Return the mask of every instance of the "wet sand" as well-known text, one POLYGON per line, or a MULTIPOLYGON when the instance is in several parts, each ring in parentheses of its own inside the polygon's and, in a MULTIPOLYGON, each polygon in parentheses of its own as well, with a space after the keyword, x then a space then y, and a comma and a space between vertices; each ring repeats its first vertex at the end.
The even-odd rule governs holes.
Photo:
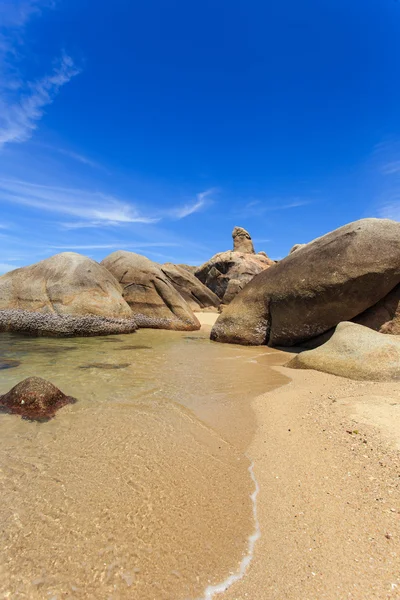
POLYGON ((0 477, 2 490, 0 564, 0 596, 7 598, 94 598, 157 600, 201 599, 207 590, 239 572, 249 550, 249 537, 255 534, 253 494, 255 484, 249 471, 250 462, 245 453, 256 426, 249 399, 287 380, 270 367, 282 363, 282 353, 210 343, 206 328, 193 334, 144 330, 131 335, 92 339, 62 340, 32 339, 2 336, 0 353, 4 360, 17 360, 19 364, 2 372, 0 394, 28 375, 43 376, 78 399, 78 403, 62 408, 52 422, 37 424, 9 415, 0 414, 0 477))
POLYGON ((291 378, 288 384, 259 397, 253 404, 257 417, 258 426, 256 435, 248 450, 260 488, 258 507, 261 537, 256 546, 253 560, 245 578, 219 597, 225 600, 345 600, 400 599, 400 454, 400 384, 357 382, 312 371, 301 371, 278 368, 279 373, 291 378))

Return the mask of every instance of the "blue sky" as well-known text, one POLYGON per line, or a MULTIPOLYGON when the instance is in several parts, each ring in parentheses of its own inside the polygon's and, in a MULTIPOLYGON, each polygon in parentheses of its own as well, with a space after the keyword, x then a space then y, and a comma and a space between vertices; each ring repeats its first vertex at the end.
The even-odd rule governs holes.
POLYGON ((117 248, 143 253, 158 262, 172 261, 200 264, 217 252, 231 248, 231 232, 235 224, 249 229, 257 250, 265 250, 273 259, 285 256, 293 243, 306 242, 347 222, 368 216, 400 218, 400 3, 395 0, 204 0, 200 2, 153 0, 142 2, 131 0, 0 0, 0 272, 35 262, 60 251, 74 250, 99 260, 117 248))

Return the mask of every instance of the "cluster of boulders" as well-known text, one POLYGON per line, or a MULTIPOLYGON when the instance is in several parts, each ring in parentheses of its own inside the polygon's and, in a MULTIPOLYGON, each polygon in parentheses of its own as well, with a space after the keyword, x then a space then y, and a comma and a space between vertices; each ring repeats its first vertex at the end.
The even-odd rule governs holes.
POLYGON ((219 311, 222 304, 226 304, 257 274, 274 263, 264 253, 256 255, 250 235, 243 228, 235 228, 233 234, 234 250, 218 254, 200 268, 168 263, 160 265, 141 255, 125 251, 114 252, 105 258, 100 264, 85 256, 70 252, 58 254, 33 265, 14 270, 0 277, 0 331, 14 331, 35 335, 52 336, 82 336, 130 333, 139 327, 144 327, 188 331, 200 329, 200 324, 194 313, 201 311, 219 311))
POLYGON ((189 331, 201 328, 195 312, 211 310, 222 312, 210 333, 213 341, 250 345, 267 345, 276 347, 301 346, 310 349, 294 359, 290 366, 319 368, 326 371, 358 377, 369 376, 378 369, 382 378, 400 378, 399 338, 392 337, 400 334, 400 222, 383 219, 364 219, 344 226, 309 243, 294 246, 287 257, 276 263, 263 252, 256 254, 249 232, 237 226, 233 232, 233 250, 217 254, 199 268, 168 263, 160 265, 143 256, 127 251, 116 251, 99 263, 76 253, 61 253, 31 266, 15 270, 0 277, 0 331, 16 331, 37 335, 82 336, 132 332, 138 327, 145 327, 189 331))
POLYGON ((251 345, 267 345, 277 347, 304 345, 309 348, 316 348, 297 357, 290 366, 319 365, 319 369, 339 374, 352 373, 366 374, 379 369, 389 378, 400 378, 399 340, 382 334, 400 334, 400 222, 383 219, 364 219, 344 226, 307 244, 294 247, 288 256, 254 278, 233 300, 225 309, 213 327, 211 337, 214 341, 251 345), (331 371, 326 365, 330 362, 331 371))
POLYGON ((220 300, 222 307, 228 305, 241 290, 257 275, 271 266, 276 263, 263 252, 256 254, 253 245, 250 235, 246 230, 240 227, 235 227, 232 234, 234 247, 232 251, 228 251, 217 254, 195 271, 195 275, 204 285, 215 293, 220 300))

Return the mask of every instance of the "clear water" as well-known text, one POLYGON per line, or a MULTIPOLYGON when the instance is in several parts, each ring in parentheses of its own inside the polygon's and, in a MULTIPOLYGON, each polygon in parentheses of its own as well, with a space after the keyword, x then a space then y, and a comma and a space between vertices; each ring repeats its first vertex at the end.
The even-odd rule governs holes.
POLYGON ((0 594, 12 598, 139 598, 143 600, 176 600, 201 597, 207 587, 215 586, 238 571, 247 549, 248 536, 254 531, 254 511, 250 496, 254 488, 245 452, 255 427, 250 399, 285 381, 269 367, 285 361, 283 354, 264 348, 246 348, 211 343, 206 330, 194 333, 142 330, 132 335, 69 340, 24 338, 2 333, 0 340, 0 365, 13 367, 0 369, 0 393, 4 393, 24 378, 35 374, 50 380, 64 392, 79 401, 60 410, 51 422, 38 424, 10 415, 0 415, 0 478, 2 487, 0 569, 0 594))

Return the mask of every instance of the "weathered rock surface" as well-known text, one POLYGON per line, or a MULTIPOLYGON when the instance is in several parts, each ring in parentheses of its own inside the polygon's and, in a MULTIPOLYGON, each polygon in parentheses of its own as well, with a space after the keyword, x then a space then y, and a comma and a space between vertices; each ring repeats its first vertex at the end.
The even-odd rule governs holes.
POLYGON ((21 415, 23 417, 33 420, 47 420, 55 416, 56 411, 67 404, 76 402, 76 399, 62 393, 58 388, 48 381, 38 377, 29 377, 16 385, 7 393, 0 397, 0 405, 4 412, 21 415))
POLYGON ((207 287, 221 299, 222 304, 229 304, 233 299, 245 286, 250 281, 258 274, 267 269, 275 262, 270 259, 262 255, 230 251, 217 254, 196 270, 196 277, 207 287))
POLYGON ((398 285, 386 296, 376 304, 354 319, 354 322, 364 325, 381 333, 396 335, 400 335, 400 285, 398 285))
POLYGON ((291 254, 296 251, 306 246, 306 244, 295 244, 291 249, 289 253, 290 254, 291 254))
POLYGON ((53 313, 27 311, 29 310, 0 310, 0 331, 6 331, 20 333, 27 335, 49 337, 85 337, 132 333, 137 330, 137 325, 130 312, 130 318, 119 319, 90 315, 83 316, 65 315, 61 315, 53 313))
POLYGON ((194 312, 208 310, 217 310, 220 304, 220 298, 209 289, 192 273, 180 265, 175 265, 171 263, 166 263, 161 265, 161 269, 168 279, 194 312))
POLYGON ((111 254, 102 261, 101 265, 110 271, 122 287, 124 300, 128 303, 138 327, 144 327, 177 330, 195 330, 200 329, 200 324, 186 302, 176 290, 159 265, 141 255, 125 251, 118 251, 111 254))
POLYGON ((177 266, 189 272, 194 275, 198 267, 196 266, 189 265, 185 264, 178 264, 177 266))
POLYGON ((347 322, 343 322, 338 325, 334 334, 329 341, 316 349, 302 352, 290 361, 287 366, 293 368, 313 369, 352 379, 384 381, 391 380, 400 381, 400 337, 389 335, 384 335, 358 324, 347 322))
POLYGON ((254 278, 224 311, 215 324, 211 334, 212 339, 218 341, 253 345, 266 344, 273 346, 291 346, 317 336, 336 326, 339 322, 351 320, 384 298, 400 281, 400 223, 384 219, 365 219, 349 224, 313 241, 254 278))
POLYGON ((53 313, 61 315, 93 315, 118 319, 130 319, 132 315, 129 307, 122 297, 122 290, 119 284, 107 269, 89 258, 76 253, 67 252, 55 255, 36 264, 14 270, 0 277, 0 310, 9 309, 18 309, 43 313, 53 313))
POLYGON ((236 252, 240 252, 244 253, 255 254, 253 243, 250 234, 243 228, 239 227, 235 227, 232 233, 233 243, 233 250, 236 252))

